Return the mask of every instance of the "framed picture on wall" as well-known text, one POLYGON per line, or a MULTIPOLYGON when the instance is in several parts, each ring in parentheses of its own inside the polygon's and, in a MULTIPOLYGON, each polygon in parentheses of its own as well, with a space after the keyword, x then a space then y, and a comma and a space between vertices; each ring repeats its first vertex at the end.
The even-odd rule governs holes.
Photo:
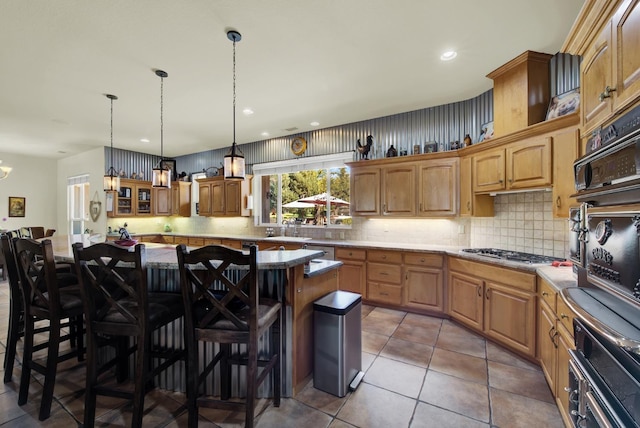
POLYGON ((494 134, 494 130, 493 127, 494 123, 493 121, 485 123, 481 127, 481 131, 477 142, 481 142, 492 138, 494 134))
POLYGON ((171 171, 171 180, 173 181, 177 181, 176 161, 174 160, 165 159, 161 161, 161 167, 164 168, 169 168, 171 171))
POLYGON ((576 112, 580 103, 580 95, 579 88, 577 88, 572 90, 555 96, 551 99, 547 113, 546 120, 549 120, 576 112))
POLYGON ((10 195, 8 206, 9 214, 8 212, 9 217, 25 217, 26 198, 22 197, 11 197, 10 195))

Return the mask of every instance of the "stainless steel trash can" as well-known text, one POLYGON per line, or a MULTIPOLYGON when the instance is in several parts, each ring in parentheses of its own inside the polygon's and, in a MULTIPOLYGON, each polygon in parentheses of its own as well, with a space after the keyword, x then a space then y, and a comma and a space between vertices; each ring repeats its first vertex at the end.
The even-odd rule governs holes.
POLYGON ((342 291, 335 291, 319 299, 314 302, 314 387, 339 397, 345 396, 355 378, 361 379, 361 353, 362 349, 361 332, 361 294, 342 291))

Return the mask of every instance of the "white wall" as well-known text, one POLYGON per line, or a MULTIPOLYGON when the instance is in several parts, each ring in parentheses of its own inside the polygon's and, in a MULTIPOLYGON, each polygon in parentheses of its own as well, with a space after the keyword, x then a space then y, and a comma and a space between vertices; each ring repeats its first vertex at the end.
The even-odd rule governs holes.
POLYGON ((67 219, 67 178, 84 174, 89 174, 90 184, 90 191, 89 193, 91 201, 95 199, 101 202, 101 212, 95 224, 90 218, 85 227, 91 229, 98 233, 106 233, 107 221, 105 209, 105 193, 103 190, 103 181, 105 160, 104 159, 104 148, 100 147, 95 149, 62 159, 57 161, 57 183, 56 187, 57 199, 57 229, 60 234, 69 234, 69 227, 67 219))
POLYGON ((56 209, 58 201, 57 191, 54 185, 57 172, 57 161, 53 159, 7 153, 0 153, 0 158, 3 166, 13 167, 9 176, 5 179, 0 181, 0 229, 14 230, 22 227, 41 226, 48 228, 57 228, 57 213, 56 209), (25 197, 25 217, 8 217, 8 200, 9 196, 25 197))

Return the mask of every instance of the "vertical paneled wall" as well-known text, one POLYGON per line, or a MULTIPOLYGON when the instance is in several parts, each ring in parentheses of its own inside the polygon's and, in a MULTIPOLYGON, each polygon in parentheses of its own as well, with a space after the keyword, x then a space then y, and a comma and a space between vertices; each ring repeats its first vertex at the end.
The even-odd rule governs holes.
MULTIPOLYGON (((474 142, 478 139, 481 125, 493 120, 493 91, 490 90, 472 99, 454 103, 383 117, 297 134, 303 136, 308 142, 307 150, 303 156, 315 156, 356 150, 357 140, 364 144, 368 135, 372 135, 374 143, 369 157, 378 158, 383 157, 392 144, 400 153, 404 150, 411 155, 414 145, 419 145, 424 151, 424 143, 437 141, 439 150, 449 150, 451 141, 463 141, 465 134, 469 134, 474 142)), ((296 157, 290 151, 289 146, 292 136, 286 136, 239 145, 245 156, 249 174, 253 164, 290 159, 296 157)), ((551 95, 557 95, 579 87, 580 57, 560 53, 553 56, 550 63, 551 87, 551 95)), ((159 160, 159 156, 115 149, 113 165, 117 170, 124 170, 127 177, 133 172, 142 173, 146 181, 151 178, 151 170, 159 160)), ((177 172, 195 173, 211 167, 220 167, 228 148, 222 148, 176 157, 177 172)), ((106 169, 110 160, 110 149, 105 147, 106 169)))

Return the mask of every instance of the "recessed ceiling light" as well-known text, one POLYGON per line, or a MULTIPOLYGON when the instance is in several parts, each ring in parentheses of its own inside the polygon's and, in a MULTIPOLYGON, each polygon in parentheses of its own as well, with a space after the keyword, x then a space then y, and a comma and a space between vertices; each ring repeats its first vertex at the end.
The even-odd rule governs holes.
POLYGON ((314 126, 319 126, 320 124, 319 122, 315 121, 314 121, 310 123, 310 125, 316 127, 314 126))
POLYGON ((268 137, 269 135, 269 133, 265 131, 266 132, 262 132, 261 135, 264 137, 268 137))
POLYGON ((149 143, 150 141, 150 140, 146 138, 142 138, 141 137, 140 142, 145 143, 149 143))
POLYGON ((457 52, 453 51, 445 51, 440 57, 441 60, 444 61, 448 61, 453 59, 457 56, 457 52))
POLYGON ((247 115, 251 115, 255 112, 250 108, 246 108, 244 109, 243 110, 243 114, 247 115))

